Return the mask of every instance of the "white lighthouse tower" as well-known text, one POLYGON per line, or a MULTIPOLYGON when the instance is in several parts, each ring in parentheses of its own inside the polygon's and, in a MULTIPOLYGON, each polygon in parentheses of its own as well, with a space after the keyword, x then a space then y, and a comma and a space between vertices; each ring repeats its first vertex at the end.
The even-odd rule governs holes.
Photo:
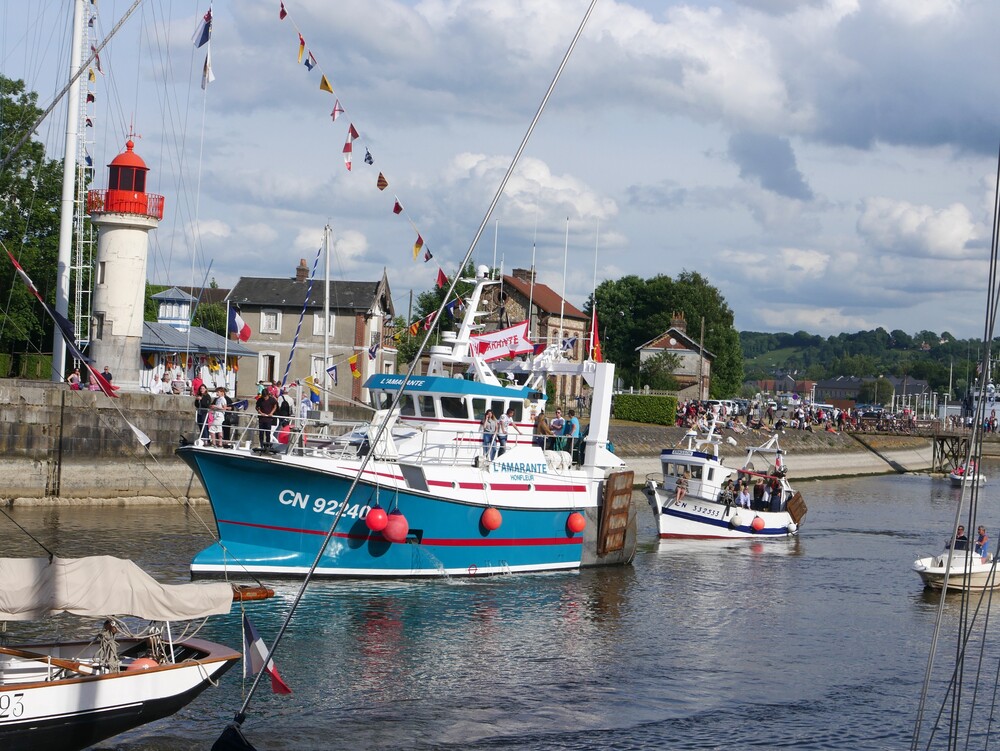
POLYGON ((124 391, 138 391, 140 386, 141 348, 144 314, 144 300, 149 232, 157 227, 163 215, 163 196, 145 193, 148 168, 133 150, 134 142, 128 139, 125 150, 110 162, 107 190, 89 190, 87 208, 93 224, 98 230, 97 262, 94 271, 94 289, 89 352, 99 373, 105 365, 111 369, 114 384, 124 391))

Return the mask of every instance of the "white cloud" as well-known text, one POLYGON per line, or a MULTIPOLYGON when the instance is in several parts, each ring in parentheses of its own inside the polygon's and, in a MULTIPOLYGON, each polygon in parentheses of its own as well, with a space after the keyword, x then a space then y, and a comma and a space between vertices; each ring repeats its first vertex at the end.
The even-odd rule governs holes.
POLYGON ((897 200, 875 196, 864 201, 858 223, 858 232, 875 248, 885 252, 947 260, 967 258, 980 251, 970 249, 969 244, 979 239, 983 228, 975 223, 968 208, 961 204, 953 204, 944 209, 936 210, 929 206, 920 206, 897 200))

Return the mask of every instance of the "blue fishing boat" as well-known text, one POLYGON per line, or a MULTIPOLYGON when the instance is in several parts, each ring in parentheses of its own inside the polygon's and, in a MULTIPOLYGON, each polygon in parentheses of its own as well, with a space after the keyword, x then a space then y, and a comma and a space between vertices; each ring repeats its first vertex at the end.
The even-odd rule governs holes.
POLYGON ((333 533, 314 574, 329 577, 395 577, 462 576, 569 570, 589 565, 630 563, 635 549, 636 519, 629 505, 634 475, 607 446, 614 365, 602 362, 566 360, 556 346, 502 360, 504 383, 491 368, 498 349, 520 340, 516 333, 481 332, 487 289, 500 284, 481 266, 467 300, 459 329, 441 334, 443 344, 431 347, 427 373, 416 376, 377 374, 365 381, 375 412, 370 424, 315 427, 306 421, 294 421, 288 443, 261 452, 242 439, 233 446, 185 445, 177 451, 202 479, 215 515, 220 541, 196 555, 190 567, 195 576, 245 572, 305 577, 333 525, 333 533), (581 375, 592 389, 591 420, 586 436, 558 445, 533 434, 536 417, 546 409, 546 379, 559 375, 581 375), (513 424, 503 446, 484 441, 480 423, 488 410, 499 416, 512 410, 513 424))

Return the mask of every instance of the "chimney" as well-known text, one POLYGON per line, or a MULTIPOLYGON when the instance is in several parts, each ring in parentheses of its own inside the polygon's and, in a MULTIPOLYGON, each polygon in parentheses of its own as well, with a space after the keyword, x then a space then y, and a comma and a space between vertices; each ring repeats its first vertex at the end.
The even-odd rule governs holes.
POLYGON ((300 262, 296 269, 295 280, 297 282, 305 282, 308 278, 308 268, 305 259, 300 259, 300 262))
POLYGON ((535 281, 535 273, 533 270, 525 269, 520 269, 514 268, 512 274, 513 277, 524 281, 532 285, 535 281))
POLYGON ((682 333, 686 333, 686 320, 683 311, 677 311, 672 314, 671 327, 682 333))

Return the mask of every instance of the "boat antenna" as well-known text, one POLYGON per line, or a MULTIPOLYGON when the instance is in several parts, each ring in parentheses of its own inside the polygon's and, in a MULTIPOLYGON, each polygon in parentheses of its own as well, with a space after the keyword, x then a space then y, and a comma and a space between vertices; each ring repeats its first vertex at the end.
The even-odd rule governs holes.
MULTIPOLYGON (((463 271, 471 258, 477 243, 486 227, 563 71, 598 1, 592 0, 535 114, 530 123, 492 200, 446 293, 438 310, 389 406, 386 416, 380 424, 371 444, 376 447, 388 427, 388 417, 396 407, 421 358, 438 323, 441 319, 446 305, 451 299, 463 271)), ((334 534, 336 527, 374 452, 368 452, 364 457, 317 553, 296 594, 272 644, 269 648, 263 664, 267 665, 272 658, 334 534)), ((213 748, 233 748, 229 743, 236 736, 243 736, 239 729, 245 719, 246 711, 266 671, 262 669, 257 674, 233 722, 225 729, 213 748)))
POLYGON ((535 272, 536 248, 538 225, 538 196, 536 195, 534 227, 531 256, 531 261, 529 283, 528 308, 527 310, 528 318, 528 332, 529 338, 532 334, 531 322, 533 305, 533 294, 535 283, 535 272))

